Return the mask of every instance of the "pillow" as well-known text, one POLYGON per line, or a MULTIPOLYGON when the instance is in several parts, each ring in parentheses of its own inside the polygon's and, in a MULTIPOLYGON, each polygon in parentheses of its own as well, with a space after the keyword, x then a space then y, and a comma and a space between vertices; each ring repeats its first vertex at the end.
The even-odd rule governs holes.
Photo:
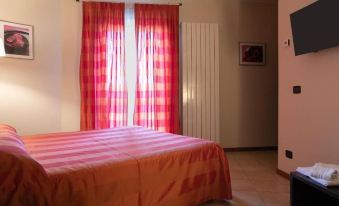
POLYGON ((41 165, 32 158, 26 150, 24 144, 14 128, 8 126, 0 125, 0 205, 31 206, 49 205, 50 200, 49 180, 45 171, 41 165))
POLYGON ((16 129, 8 125, 4 124, 0 124, 0 131, 11 131, 16 132, 16 129))
POLYGON ((20 137, 17 134, 15 129, 11 127, 4 125, 0 125, 0 151, 24 155, 27 156, 28 154, 26 151, 24 144, 20 137))

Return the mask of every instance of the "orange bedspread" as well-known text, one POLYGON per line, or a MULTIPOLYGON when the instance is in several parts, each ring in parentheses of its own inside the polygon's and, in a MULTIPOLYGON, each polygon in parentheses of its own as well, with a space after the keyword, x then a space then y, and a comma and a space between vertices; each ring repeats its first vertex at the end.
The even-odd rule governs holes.
POLYGON ((49 178, 50 192, 50 201, 52 206, 195 206, 205 201, 215 199, 232 199, 231 186, 229 174, 228 163, 223 151, 217 144, 199 139, 158 132, 140 127, 127 127, 123 128, 81 132, 50 134, 24 137, 23 141, 28 152, 46 171, 49 178))

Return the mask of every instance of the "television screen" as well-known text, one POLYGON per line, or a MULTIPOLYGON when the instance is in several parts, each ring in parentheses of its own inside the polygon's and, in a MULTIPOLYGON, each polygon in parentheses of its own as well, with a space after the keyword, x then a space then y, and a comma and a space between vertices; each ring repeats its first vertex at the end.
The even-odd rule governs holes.
POLYGON ((316 52, 320 50, 332 47, 339 46, 339 0, 320 0, 290 15, 292 28, 294 47, 296 56, 312 52, 316 52))

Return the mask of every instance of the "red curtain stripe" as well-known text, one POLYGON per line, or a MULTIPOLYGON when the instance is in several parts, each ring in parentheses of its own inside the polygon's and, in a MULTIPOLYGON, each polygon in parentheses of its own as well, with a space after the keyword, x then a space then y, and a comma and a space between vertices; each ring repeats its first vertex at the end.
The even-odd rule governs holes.
POLYGON ((81 105, 81 130, 88 130, 108 128, 127 125, 127 89, 125 77, 125 70, 124 19, 124 4, 93 2, 83 2, 83 23, 82 46, 80 69, 81 105))
POLYGON ((179 6, 163 5, 135 4, 135 15, 137 46, 137 55, 138 59, 136 96, 134 116, 134 124, 166 132, 179 133, 179 62, 179 6))

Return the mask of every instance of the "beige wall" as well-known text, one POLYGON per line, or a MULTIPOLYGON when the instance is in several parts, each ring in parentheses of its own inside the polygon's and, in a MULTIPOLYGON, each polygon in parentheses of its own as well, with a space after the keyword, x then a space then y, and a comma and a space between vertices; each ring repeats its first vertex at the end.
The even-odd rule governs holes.
MULTIPOLYGON (((220 24, 221 64, 220 78, 221 122, 221 138, 223 147, 239 147, 272 146, 277 144, 277 44, 277 5, 276 0, 184 0, 181 9, 181 21, 190 22, 211 22, 220 24), (238 63, 238 42, 258 42, 267 43, 268 55, 267 65, 263 67, 240 67, 238 63)), ((36 35, 36 60, 32 61, 1 59, 0 72, 0 85, 10 81, 14 87, 23 86, 19 88, 6 88, 6 93, 21 92, 17 97, 11 99, 6 105, 0 102, 0 109, 6 116, 0 115, 0 121, 15 125, 23 133, 37 133, 49 131, 66 131, 79 130, 80 105, 79 82, 79 62, 81 39, 81 3, 77 3, 73 0, 48 1, 30 0, 36 3, 29 5, 33 8, 28 12, 25 5, 19 5, 20 0, 0 2, 0 18, 31 24, 33 24, 37 29, 45 31, 44 36, 38 31, 36 35), (29 92, 42 90, 39 100, 29 92), (22 115, 12 114, 20 105, 20 114, 25 114, 26 121, 22 119, 22 115), (21 9, 13 11, 2 9, 10 7, 21 9), (29 68, 30 74, 22 69, 23 65, 29 68), (21 79, 17 79, 17 72, 21 72, 21 79), (21 104, 30 101, 35 101, 30 104, 21 104), (7 77, 1 74, 6 71, 7 77), (23 84, 26 80, 30 84, 23 84), (35 114, 33 118, 31 114, 35 114)), ((174 3, 178 0, 144 0, 144 2, 174 3)))
POLYGON ((61 0, 61 5, 62 9, 61 13, 62 31, 62 55, 63 59, 62 66, 62 100, 61 121, 62 131, 76 131, 80 129, 80 96, 79 75, 80 55, 81 49, 82 27, 82 4, 76 2, 72 0, 61 0))
POLYGON ((6 58, 0 58, 0 122, 12 125, 22 134, 44 133, 45 132, 58 131, 62 128, 60 119, 61 113, 60 83, 61 79, 61 61, 60 38, 60 7, 58 2, 53 0, 32 0, 28 1, 16 0, 0 0, 0 19, 25 24, 34 25, 34 50, 35 60, 29 60, 6 58))
POLYGON ((298 166, 308 166, 320 161, 339 164, 339 152, 338 148, 339 142, 339 84, 339 47, 338 47, 296 57, 294 56, 293 45, 287 49, 282 46, 282 41, 292 36, 290 23, 289 14, 315 1, 312 0, 279 0, 279 168, 286 172, 292 171, 298 166), (301 95, 292 95, 292 85, 301 85, 303 90, 301 95), (294 160, 286 159, 284 155, 285 149, 291 149, 294 153, 294 160))
POLYGON ((233 36, 230 36, 224 46, 223 58, 224 71, 221 82, 221 99, 223 107, 222 112, 221 119, 224 129, 222 134, 224 139, 224 145, 228 147, 252 147, 273 146, 277 145, 277 89, 278 58, 277 49, 277 1, 258 2, 254 1, 244 1, 231 10, 235 13, 226 18, 235 18, 235 20, 231 21, 225 29, 225 35, 227 36, 234 30, 233 36), (238 42, 257 42, 266 43, 267 49, 267 65, 263 67, 258 67, 238 66, 238 42))

